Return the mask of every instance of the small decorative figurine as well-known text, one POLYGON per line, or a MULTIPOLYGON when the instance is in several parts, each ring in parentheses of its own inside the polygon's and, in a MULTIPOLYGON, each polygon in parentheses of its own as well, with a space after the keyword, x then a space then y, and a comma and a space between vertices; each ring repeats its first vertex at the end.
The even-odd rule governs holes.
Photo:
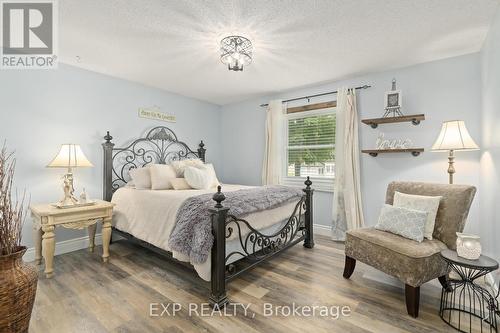
POLYGON ((83 204, 88 202, 87 194, 86 193, 85 188, 83 188, 83 190, 81 194, 80 193, 80 198, 79 203, 82 203, 83 204))

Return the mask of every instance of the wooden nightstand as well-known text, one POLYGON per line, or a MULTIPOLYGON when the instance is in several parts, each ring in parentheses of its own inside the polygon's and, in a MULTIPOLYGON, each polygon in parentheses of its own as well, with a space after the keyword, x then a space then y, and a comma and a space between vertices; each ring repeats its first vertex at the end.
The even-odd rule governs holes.
POLYGON ((96 204, 92 205, 65 209, 57 208, 50 204, 37 204, 30 207, 33 219, 35 252, 35 260, 37 264, 41 264, 42 252, 45 263, 45 272, 47 279, 53 276, 53 259, 55 248, 55 226, 60 226, 71 229, 81 229, 88 228, 89 236, 89 247, 92 252, 94 249, 94 241, 96 230, 96 224, 98 220, 102 220, 102 234, 103 252, 102 257, 104 262, 108 262, 109 252, 109 245, 111 237, 111 223, 114 204, 106 201, 98 200, 96 204))

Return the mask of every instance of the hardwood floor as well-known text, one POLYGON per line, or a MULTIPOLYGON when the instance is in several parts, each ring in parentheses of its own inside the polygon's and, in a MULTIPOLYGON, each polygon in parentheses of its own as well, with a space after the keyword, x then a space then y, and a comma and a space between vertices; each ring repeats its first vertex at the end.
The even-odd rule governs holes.
POLYGON ((403 289, 362 277, 367 267, 359 262, 350 280, 342 278, 344 260, 343 246, 323 237, 316 237, 316 248, 310 250, 298 245, 279 256, 272 259, 229 284, 229 298, 233 303, 251 304, 246 317, 242 306, 228 307, 227 316, 202 316, 200 304, 207 301, 208 285, 201 282, 194 272, 181 265, 168 261, 154 253, 124 241, 113 243, 110 248, 110 260, 106 265, 101 262, 99 246, 94 254, 83 250, 55 257, 55 277, 47 280, 41 273, 29 332, 246 332, 385 332, 455 332, 438 317, 440 289, 432 285, 422 287, 419 318, 413 319, 406 314, 403 289), (277 316, 267 316, 266 303, 276 306, 291 306, 294 301, 297 306, 310 305, 336 307, 349 306, 351 313, 335 319, 331 316, 324 317, 318 312, 314 317, 284 316, 285 310, 277 316), (150 317, 150 303, 156 303, 153 313, 159 315, 167 304, 178 303, 183 307, 173 316, 171 305, 169 315, 150 317), (189 314, 189 302, 198 307, 199 316, 189 314))

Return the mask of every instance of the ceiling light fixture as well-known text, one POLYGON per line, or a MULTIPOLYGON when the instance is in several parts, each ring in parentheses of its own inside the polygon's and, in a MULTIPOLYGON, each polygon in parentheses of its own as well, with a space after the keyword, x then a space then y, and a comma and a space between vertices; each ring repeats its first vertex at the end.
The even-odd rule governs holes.
POLYGON ((229 70, 236 71, 242 71, 244 66, 245 65, 249 65, 252 61, 252 44, 250 40, 244 37, 240 36, 229 36, 221 39, 221 62, 227 65, 229 70))

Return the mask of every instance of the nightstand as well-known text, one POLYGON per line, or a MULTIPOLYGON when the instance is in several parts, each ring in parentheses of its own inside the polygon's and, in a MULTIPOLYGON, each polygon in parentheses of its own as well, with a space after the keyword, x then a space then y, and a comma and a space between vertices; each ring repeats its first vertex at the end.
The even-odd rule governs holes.
POLYGON ((69 208, 57 208, 50 204, 37 204, 30 207, 33 220, 35 252, 35 260, 37 264, 41 263, 42 253, 45 263, 45 272, 47 279, 53 276, 53 259, 55 248, 55 227, 60 226, 71 229, 81 229, 88 228, 89 236, 89 250, 94 251, 94 241, 96 230, 96 224, 100 219, 102 222, 102 238, 103 252, 102 257, 104 262, 107 262, 109 257, 109 245, 111 237, 111 223, 114 204, 106 201, 96 200, 96 203, 92 205, 69 208))

